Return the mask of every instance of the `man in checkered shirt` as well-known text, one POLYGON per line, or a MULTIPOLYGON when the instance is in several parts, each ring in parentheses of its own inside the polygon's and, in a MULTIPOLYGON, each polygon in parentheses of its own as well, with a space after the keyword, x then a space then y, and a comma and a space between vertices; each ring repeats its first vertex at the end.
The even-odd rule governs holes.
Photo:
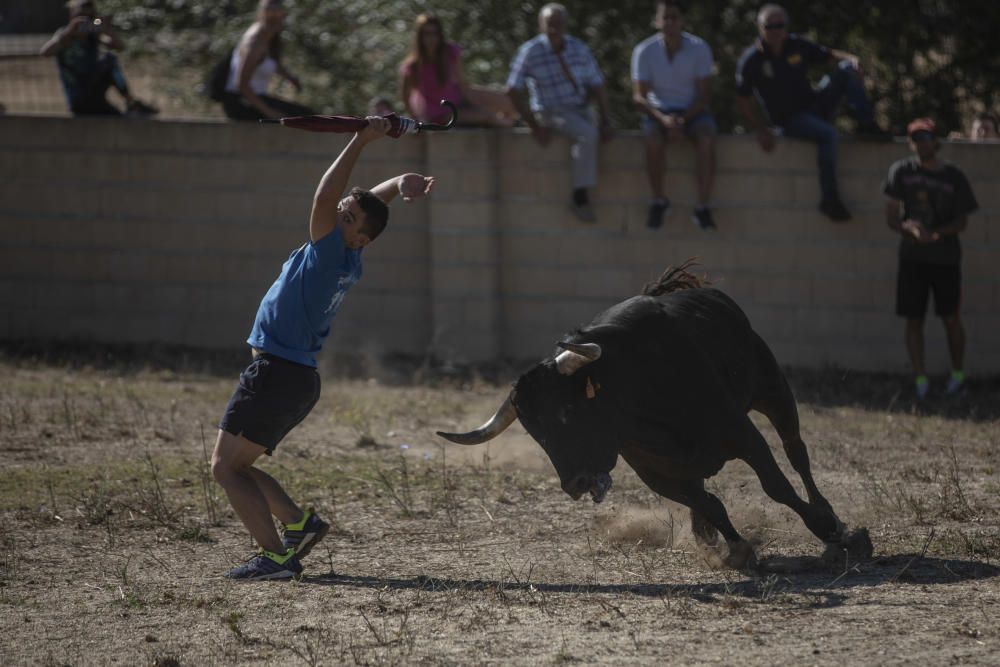
POLYGON ((560 3, 545 4, 539 14, 540 34, 522 45, 515 56, 507 82, 507 93, 530 129, 535 140, 543 147, 550 142, 553 130, 568 135, 573 141, 571 152, 573 161, 571 210, 582 222, 594 222, 596 217, 590 205, 588 190, 596 184, 597 168, 597 149, 599 140, 609 140, 611 133, 603 76, 589 48, 581 41, 566 34, 568 15, 566 8, 560 3), (596 125, 588 103, 596 100, 600 122, 596 125), (526 101, 524 91, 526 87, 528 95, 526 101))

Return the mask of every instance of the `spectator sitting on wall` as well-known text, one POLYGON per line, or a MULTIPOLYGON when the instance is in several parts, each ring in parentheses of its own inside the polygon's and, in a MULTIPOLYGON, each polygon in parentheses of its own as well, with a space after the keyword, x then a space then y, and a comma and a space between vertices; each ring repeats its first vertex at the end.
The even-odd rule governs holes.
POLYGON ((99 17, 93 0, 71 0, 67 4, 70 18, 69 23, 55 32, 39 51, 42 56, 55 55, 60 78, 69 107, 74 115, 103 115, 120 116, 123 112, 106 99, 107 89, 113 86, 126 102, 126 114, 130 116, 148 116, 158 114, 158 109, 135 98, 130 91, 116 55, 101 49, 122 50, 125 44, 114 30, 108 17, 99 17))
POLYGON ((466 81, 462 65, 461 49, 457 44, 447 41, 442 23, 438 17, 424 13, 416 17, 412 47, 399 67, 400 95, 407 113, 412 117, 423 122, 445 123, 451 114, 439 104, 445 98, 459 109, 457 124, 462 125, 510 127, 516 114, 508 98, 503 94, 484 88, 470 86, 466 81))
POLYGON ((974 120, 971 127, 970 138, 974 141, 995 140, 1000 138, 1000 132, 998 132, 1000 125, 996 116, 991 113, 980 113, 974 120))
POLYGON ((696 174, 698 203, 694 210, 693 221, 701 229, 714 229, 715 225, 708 205, 714 177, 716 123, 709 109, 712 77, 714 66, 711 50, 703 40, 682 30, 684 26, 683 8, 680 0, 658 0, 654 25, 661 31, 639 43, 632 52, 631 69, 634 101, 645 114, 642 120, 642 129, 645 136, 647 173, 653 194, 647 217, 647 226, 654 228, 660 227, 671 205, 663 189, 665 144, 688 138, 696 145, 696 174))
POLYGON ((310 115, 314 112, 305 106, 273 96, 268 95, 269 82, 273 74, 277 74, 300 92, 301 85, 298 79, 284 67, 281 59, 282 51, 281 33, 284 27, 285 11, 281 0, 260 0, 255 21, 241 37, 231 56, 229 74, 222 103, 225 114, 232 120, 256 120, 260 118, 278 118, 292 116, 310 115))
POLYGON ((906 319, 905 342, 916 378, 915 388, 917 399, 924 399, 930 390, 925 368, 923 326, 929 295, 934 293, 935 313, 942 319, 946 333, 952 366, 952 372, 945 390, 950 396, 959 393, 964 387, 964 358, 965 336, 959 313, 961 297, 960 246, 958 235, 966 228, 968 215, 978 209, 978 205, 965 175, 955 166, 938 158, 939 145, 934 121, 922 117, 908 124, 909 147, 915 156, 899 160, 890 167, 883 191, 889 197, 886 212, 888 226, 902 235, 899 251, 896 313, 906 319))
POLYGON ((836 175, 838 133, 832 122, 842 100, 858 122, 858 133, 886 141, 891 137, 876 124, 861 76, 859 59, 855 55, 820 45, 788 32, 788 15, 780 5, 767 4, 758 12, 757 20, 760 38, 743 52, 736 66, 737 105, 755 132, 759 144, 765 152, 773 151, 776 135, 767 122, 762 119, 752 98, 754 94, 763 105, 771 124, 778 126, 788 136, 818 143, 819 177, 822 195, 819 210, 834 222, 848 221, 851 216, 840 198, 836 175), (835 71, 814 90, 807 77, 807 67, 814 64, 836 65, 835 71))
POLYGON ((573 164, 571 209, 580 221, 589 222, 596 220, 589 198, 589 189, 596 184, 598 139, 611 139, 611 129, 603 77, 589 48, 582 41, 567 35, 568 13, 564 5, 551 3, 544 5, 539 14, 540 34, 522 45, 515 56, 507 82, 508 94, 521 116, 529 126, 533 137, 542 147, 550 143, 553 130, 568 135, 573 142, 571 152, 573 164), (592 100, 596 101, 600 118, 599 125, 595 125, 588 103, 592 100), (528 102, 523 92, 526 87, 528 92, 528 102))

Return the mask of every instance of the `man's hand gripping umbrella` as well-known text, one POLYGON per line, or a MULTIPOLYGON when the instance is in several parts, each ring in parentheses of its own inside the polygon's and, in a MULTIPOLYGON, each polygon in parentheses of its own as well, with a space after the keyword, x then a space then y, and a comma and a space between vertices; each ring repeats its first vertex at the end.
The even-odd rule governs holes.
MULTIPOLYGON (((369 124, 366 119, 352 116, 338 116, 312 115, 304 116, 287 117, 279 119, 260 119, 260 124, 280 124, 284 126, 316 132, 351 133, 358 132, 369 124)), ((441 105, 449 109, 451 117, 446 124, 437 124, 424 122, 394 114, 383 116, 390 121, 390 128, 386 135, 397 139, 404 134, 416 134, 422 131, 443 131, 451 128, 457 120, 458 113, 456 107, 449 100, 441 100, 441 105)))

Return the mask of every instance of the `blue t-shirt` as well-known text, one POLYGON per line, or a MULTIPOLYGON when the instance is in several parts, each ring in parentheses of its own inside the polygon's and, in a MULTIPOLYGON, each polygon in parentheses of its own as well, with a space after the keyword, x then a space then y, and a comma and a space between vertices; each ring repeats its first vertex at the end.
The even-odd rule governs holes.
POLYGON ((696 97, 696 82, 712 75, 714 66, 711 50, 703 40, 684 31, 681 36, 681 48, 670 59, 662 33, 658 32, 638 44, 633 50, 631 62, 631 74, 632 80, 651 84, 646 98, 651 105, 661 110, 686 109, 692 105, 696 97))
POLYGON ((316 242, 310 242, 293 251, 283 266, 281 273, 261 301, 251 333, 247 341, 253 347, 291 361, 314 367, 318 366, 315 358, 330 331, 330 325, 348 290, 362 275, 361 249, 346 248, 341 229, 337 228, 316 242))

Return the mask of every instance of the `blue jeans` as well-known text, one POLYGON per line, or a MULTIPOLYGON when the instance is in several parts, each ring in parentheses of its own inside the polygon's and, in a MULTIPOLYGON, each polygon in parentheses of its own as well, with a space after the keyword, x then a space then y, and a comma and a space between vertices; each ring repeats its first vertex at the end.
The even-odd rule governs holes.
POLYGON ((832 201, 839 198, 836 174, 837 151, 839 138, 832 121, 836 115, 842 102, 846 102, 849 111, 860 124, 869 124, 873 122, 873 112, 859 74, 847 61, 841 61, 835 73, 824 78, 819 85, 813 109, 795 114, 786 119, 781 126, 786 136, 811 141, 818 145, 817 157, 820 183, 823 201, 832 201))

